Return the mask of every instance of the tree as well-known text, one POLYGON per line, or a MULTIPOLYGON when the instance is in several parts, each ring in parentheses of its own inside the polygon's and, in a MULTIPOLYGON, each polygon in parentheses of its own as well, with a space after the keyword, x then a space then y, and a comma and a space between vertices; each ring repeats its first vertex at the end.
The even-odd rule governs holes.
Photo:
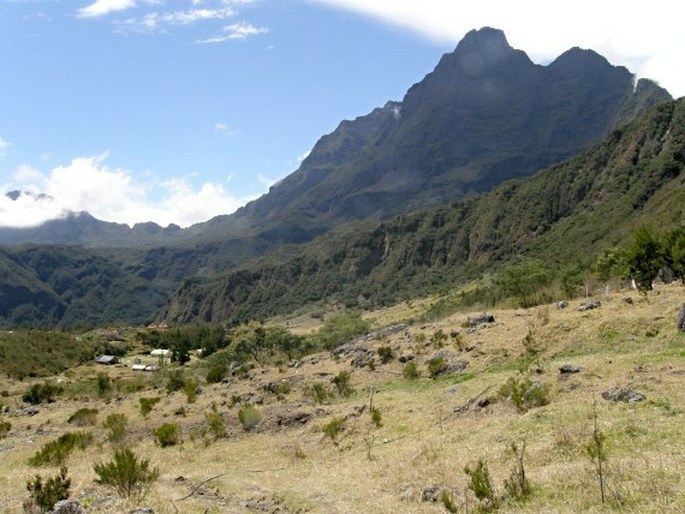
POLYGON ((535 296, 542 288, 550 283, 551 277, 549 272, 539 261, 531 260, 516 264, 511 264, 504 267, 499 276, 498 282, 505 295, 519 298, 522 307, 530 307, 537 303, 535 296))
POLYGON ((685 225, 672 230, 665 235, 664 240, 664 256, 666 265, 673 271, 673 275, 680 280, 685 286, 685 225))
POLYGON ((598 256, 593 267, 594 271, 598 274, 598 278, 605 284, 608 284, 612 279, 623 278, 628 274, 625 253, 621 248, 612 248, 603 251, 598 256))
POLYGON ((645 295, 653 288, 652 284, 664 264, 664 254, 663 245, 651 227, 644 225, 637 228, 633 233, 625 252, 625 257, 629 275, 635 282, 639 291, 645 295))

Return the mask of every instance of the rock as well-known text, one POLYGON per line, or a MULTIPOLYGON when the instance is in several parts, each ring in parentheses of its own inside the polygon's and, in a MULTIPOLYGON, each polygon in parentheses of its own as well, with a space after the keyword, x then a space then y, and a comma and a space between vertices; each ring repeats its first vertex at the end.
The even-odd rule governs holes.
POLYGON ((402 363, 406 363, 415 359, 415 356, 411 354, 405 355, 404 354, 399 357, 399 362, 402 363))
POLYGON ((582 367, 573 365, 571 364, 563 364, 563 365, 559 367, 559 372, 562 374, 568 374, 579 373, 582 369, 582 367))
POLYGON ((568 307, 568 302, 566 301, 561 301, 557 303, 557 309, 561 310, 562 309, 566 309, 564 308, 568 307))
POLYGON ((150 508, 143 507, 132 510, 129 514, 154 514, 154 510, 151 508, 150 508))
POLYGON ((647 398, 644 394, 625 387, 621 387, 606 391, 602 393, 602 397, 606 400, 618 402, 619 401, 627 403, 633 403, 643 401, 647 398))
POLYGON ((630 297, 625 297, 621 300, 625 303, 631 305, 634 303, 633 299, 630 297))
POLYGON ((440 487, 434 485, 424 490, 421 495, 421 501, 426 502, 436 503, 440 501, 441 491, 440 487))
POLYGON ((79 505, 77 501, 69 499, 58 501, 53 507, 51 514, 87 514, 87 511, 79 505))
POLYGON ((482 324, 487 323, 494 323, 496 318, 491 314, 484 313, 480 315, 472 318, 471 317, 467 318, 468 320, 468 324, 472 327, 482 324))
POLYGON ((354 367, 361 368, 375 365, 375 360, 373 352, 369 350, 358 350, 355 355, 350 364, 354 367))
POLYGON ((576 310, 581 312, 598 308, 601 306, 601 302, 596 299, 594 299, 589 301, 582 304, 582 305, 576 310))
POLYGON ((677 323, 677 327, 678 331, 683 332, 685 332, 685 303, 683 303, 679 311, 677 323))
POLYGON ((280 426, 284 426, 303 425, 307 423, 312 417, 312 413, 307 412, 303 411, 297 411, 293 413, 286 413, 279 416, 276 423, 280 426))

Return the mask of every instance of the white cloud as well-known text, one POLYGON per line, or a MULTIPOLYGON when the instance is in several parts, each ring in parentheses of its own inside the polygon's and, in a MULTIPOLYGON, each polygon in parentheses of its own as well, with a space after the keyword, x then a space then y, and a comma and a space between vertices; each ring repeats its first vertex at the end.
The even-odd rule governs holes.
POLYGON ((109 168, 105 162, 107 158, 106 154, 101 156, 75 158, 67 165, 59 166, 46 173, 27 166, 19 167, 12 177, 12 181, 1 186, 3 191, 15 190, 30 191, 34 196, 22 195, 16 202, 3 195, 0 199, 0 226, 32 226, 64 215, 68 212, 86 211, 101 220, 132 224, 144 221, 153 221, 163 226, 173 223, 183 226, 205 221, 216 215, 229 214, 253 198, 239 198, 232 195, 221 184, 205 183, 196 188, 183 177, 162 181, 151 175, 142 180, 134 178, 131 172, 118 168, 109 168), (39 193, 47 194, 50 198, 35 199, 39 193))
POLYGON ((618 10, 614 3, 583 0, 557 5, 552 9, 535 0, 492 0, 486 3, 446 2, 442 0, 424 0, 420 3, 413 0, 308 0, 313 2, 362 13, 393 25, 409 29, 427 38, 443 43, 456 43, 471 29, 489 26, 504 30, 511 45, 523 50, 536 62, 545 63, 574 46, 593 49, 605 56, 614 64, 626 66, 640 77, 655 79, 675 96, 685 95, 685 76, 682 72, 681 54, 685 44, 685 31, 681 30, 680 17, 664 15, 663 9, 645 9, 644 4, 635 0, 626 0, 618 10))
POLYGON ((268 33, 268 29, 263 27, 257 27, 245 21, 240 22, 223 27, 221 34, 205 39, 197 41, 200 43, 220 43, 235 40, 242 40, 248 37, 256 35, 268 33))
POLYGON ((1 137, 0 138, 0 157, 4 156, 11 145, 10 143, 5 140, 1 137))
POLYGON ((97 17, 106 15, 113 12, 122 11, 136 6, 135 0, 97 0, 89 5, 78 10, 78 12, 80 17, 97 17))

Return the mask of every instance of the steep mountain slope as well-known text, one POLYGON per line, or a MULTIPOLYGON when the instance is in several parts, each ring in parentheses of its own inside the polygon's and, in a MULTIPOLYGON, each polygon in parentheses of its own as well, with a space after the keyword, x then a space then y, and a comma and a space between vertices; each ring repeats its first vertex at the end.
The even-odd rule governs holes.
POLYGON ((523 51, 512 49, 501 30, 486 28, 469 32, 452 52, 443 56, 433 72, 411 88, 401 102, 390 102, 367 115, 342 123, 331 133, 322 137, 299 168, 263 196, 230 216, 222 216, 186 229, 143 224, 131 228, 75 215, 32 230, 0 229, 0 243, 84 244, 90 246, 137 246, 166 245, 187 241, 197 245, 211 241, 248 238, 255 249, 269 250, 280 244, 307 241, 341 223, 357 220, 384 220, 401 213, 443 205, 463 195, 485 191, 510 178, 530 175, 538 170, 571 157, 654 104, 671 98, 667 92, 646 79, 634 84, 634 77, 626 68, 613 66, 594 51, 573 48, 547 66, 533 64, 523 51))
POLYGON ((29 246, 0 250, 0 326, 92 326, 116 323, 139 324, 149 320, 150 315, 164 304, 166 296, 148 281, 133 274, 114 262, 83 248, 56 246, 29 246))
POLYGON ((164 311, 164 318, 174 322, 246 320, 291 311, 298 306, 325 298, 347 304, 365 306, 399 301, 465 280, 521 254, 542 259, 551 266, 573 263, 588 264, 600 250, 621 241, 638 223, 651 222, 662 228, 679 224, 685 217, 685 99, 659 106, 643 117, 620 129, 582 155, 527 179, 510 181, 479 197, 459 200, 450 206, 400 217, 368 229, 358 226, 328 234, 299 249, 294 249, 213 280, 196 278, 186 282, 164 311))
POLYGON ((510 47, 502 31, 485 28, 468 33, 453 52, 444 56, 434 70, 408 91, 402 102, 392 102, 366 116, 341 123, 335 131, 320 140, 298 170, 228 220, 253 227, 265 238, 289 242, 303 241, 342 222, 360 219, 387 219, 396 214, 444 204, 466 194, 485 191, 507 179, 527 175, 578 153, 648 106, 670 99, 668 93, 649 81, 633 82, 634 76, 624 67, 615 67, 593 51, 573 48, 547 66, 534 65, 524 53, 510 47))

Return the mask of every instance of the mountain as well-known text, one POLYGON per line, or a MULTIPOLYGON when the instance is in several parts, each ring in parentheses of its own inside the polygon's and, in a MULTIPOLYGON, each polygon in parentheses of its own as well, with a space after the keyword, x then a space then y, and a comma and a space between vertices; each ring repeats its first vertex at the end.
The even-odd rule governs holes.
POLYGON ((363 219, 383 220, 404 212, 446 204, 461 196, 486 191, 509 178, 525 176, 576 154, 653 104, 670 99, 670 95, 650 81, 641 80, 636 83, 627 68, 613 66, 594 51, 572 48, 547 66, 536 65, 521 51, 511 48, 501 30, 485 28, 469 32, 452 53, 444 55, 432 73, 409 89, 402 102, 391 102, 354 121, 343 121, 336 130, 320 139, 299 169, 272 188, 269 193, 240 210, 229 221, 253 228, 266 239, 293 242, 305 241, 342 222, 363 219))
POLYGON ((172 245, 181 241, 201 242, 248 238, 261 241, 255 247, 270 249, 284 243, 306 242, 340 224, 355 220, 385 220, 402 213, 450 203, 459 197, 485 191, 510 178, 527 176, 543 168, 573 156, 656 103, 670 100, 670 94, 649 80, 636 80, 626 68, 613 66, 594 51, 571 48, 547 66, 535 65, 522 51, 511 48, 503 32, 489 27, 469 32, 451 53, 444 55, 432 73, 410 88, 401 102, 391 102, 355 120, 342 122, 333 132, 322 137, 298 169, 259 198, 230 216, 222 216, 183 230, 153 226, 133 227, 94 221, 83 215, 74 215, 35 229, 0 229, 0 243, 54 243, 96 246, 137 246, 172 245))
POLYGON ((188 279, 169 303, 161 317, 175 323, 195 321, 234 322, 293 312, 296 308, 322 300, 361 307, 389 304, 448 288, 493 270, 503 263, 522 257, 538 259, 557 272, 565 265, 590 266, 599 251, 622 242, 637 225, 647 222, 666 229, 683 223, 685 209, 685 98, 661 105, 607 137, 585 153, 524 180, 513 179, 480 196, 457 200, 449 206, 402 216, 367 228, 357 225, 327 233, 312 242, 213 279, 201 278, 188 279))

